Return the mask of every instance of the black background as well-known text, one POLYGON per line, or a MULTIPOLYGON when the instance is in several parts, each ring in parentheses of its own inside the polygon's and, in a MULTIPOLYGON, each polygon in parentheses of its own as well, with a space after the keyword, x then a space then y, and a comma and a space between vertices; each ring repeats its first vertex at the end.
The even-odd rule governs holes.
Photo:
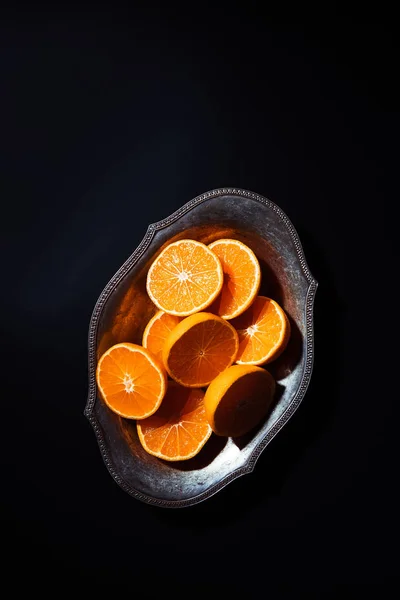
POLYGON ((142 581, 144 598, 155 598, 164 589, 179 597, 243 593, 273 597, 336 597, 349 586, 358 597, 370 588, 393 584, 399 559, 395 544, 399 533, 397 371, 394 365, 398 301, 392 285, 398 272, 394 209, 398 199, 393 173, 398 163, 398 100, 395 95, 398 54, 395 26, 343 20, 337 26, 326 16, 317 25, 275 24, 250 3, 240 12, 179 12, 167 3, 163 8, 82 10, 37 8, 6 15, 2 21, 1 81, 2 211, 1 333, 2 337, 2 495, 3 541, 14 583, 42 588, 74 582, 118 586, 137 596, 142 581), (267 196, 285 210, 300 235, 311 271, 319 283, 315 306, 316 352, 312 382, 300 409, 260 458, 253 473, 237 480, 203 504, 180 510, 158 509, 129 498, 113 481, 102 462, 93 431, 83 415, 87 392, 87 333, 92 309, 103 287, 140 242, 149 223, 162 219, 199 193, 222 186, 243 187, 267 196))

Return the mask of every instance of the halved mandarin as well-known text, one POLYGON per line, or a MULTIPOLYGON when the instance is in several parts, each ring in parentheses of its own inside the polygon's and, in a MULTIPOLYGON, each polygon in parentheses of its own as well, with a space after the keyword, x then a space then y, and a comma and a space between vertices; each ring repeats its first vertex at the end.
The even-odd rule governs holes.
POLYGON ((258 424, 268 413, 275 393, 276 386, 275 381, 270 373, 263 368, 251 365, 233 365, 215 378, 207 389, 204 400, 206 415, 212 429, 217 435, 237 437, 246 434, 258 424))
POLYGON ((164 365, 169 374, 176 382, 188 387, 205 387, 222 371, 233 363, 237 354, 239 343, 238 334, 229 322, 215 315, 205 312, 201 312, 183 319, 171 332, 165 342, 162 355, 164 365))
POLYGON ((182 319, 182 318, 158 310, 157 313, 151 318, 146 327, 143 334, 142 343, 144 347, 151 351, 153 355, 160 360, 162 360, 162 351, 165 341, 169 334, 182 319))
POLYGON ((146 349, 141 346, 130 343, 121 343, 113 346, 102 355, 98 363, 96 373, 97 384, 102 397, 109 408, 120 416, 130 419, 143 419, 149 417, 159 408, 167 389, 167 375, 161 363, 146 349))
POLYGON ((285 349, 289 340, 291 332, 290 322, 285 312, 277 302, 270 298, 263 296, 257 296, 252 305, 241 315, 232 321, 232 324, 238 332, 239 338, 239 350, 235 361, 240 364, 263 365, 275 360, 285 349))
POLYGON ((169 382, 168 390, 162 404, 156 413, 146 419, 137 422, 137 429, 140 442, 147 452, 159 458, 170 461, 188 460, 198 454, 213 433, 206 417, 204 403, 204 392, 199 389, 186 388, 174 382, 169 382))
POLYGON ((224 281, 221 292, 212 305, 209 310, 225 319, 232 319, 240 315, 251 305, 259 290, 261 279, 261 269, 257 258, 252 250, 242 242, 232 239, 221 239, 212 243, 208 246, 217 256, 220 260, 224 276, 224 281))
POLYGON ((221 290, 223 282, 223 274, 221 264, 216 255, 203 243, 189 239, 184 239, 169 244, 153 262, 148 272, 146 285, 148 294, 153 302, 160 310, 176 316, 187 316, 203 310, 209 306, 217 296, 221 290))

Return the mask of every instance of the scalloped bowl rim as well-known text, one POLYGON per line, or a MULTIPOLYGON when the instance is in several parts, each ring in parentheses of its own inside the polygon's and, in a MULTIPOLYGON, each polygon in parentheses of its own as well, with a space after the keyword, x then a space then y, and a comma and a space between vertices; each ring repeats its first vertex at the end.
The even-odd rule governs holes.
POLYGON ((214 189, 199 195, 162 220, 150 224, 141 242, 105 286, 98 299, 93 310, 90 321, 88 339, 89 384, 87 401, 84 413, 94 430, 103 459, 112 477, 121 488, 135 498, 149 504, 170 508, 176 508, 194 505, 212 496, 236 478, 252 472, 261 453, 294 414, 304 397, 310 382, 314 359, 314 340, 313 307, 318 283, 309 270, 297 231, 284 211, 273 202, 261 195, 241 188, 226 187, 214 189), (198 495, 182 500, 165 500, 142 493, 130 486, 118 473, 113 464, 98 421, 94 411, 97 395, 96 374, 96 337, 99 318, 106 303, 115 288, 148 248, 152 241, 156 232, 166 227, 201 203, 219 196, 233 196, 249 198, 265 205, 276 213, 283 221, 294 243, 303 273, 308 283, 306 302, 306 356, 305 365, 299 386, 293 399, 286 409, 253 450, 245 463, 227 475, 220 481, 198 495))

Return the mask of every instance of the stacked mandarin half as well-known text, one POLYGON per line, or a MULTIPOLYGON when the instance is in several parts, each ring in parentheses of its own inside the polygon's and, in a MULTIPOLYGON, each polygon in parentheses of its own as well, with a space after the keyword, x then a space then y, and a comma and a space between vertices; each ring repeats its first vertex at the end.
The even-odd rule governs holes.
POLYGON ((290 323, 283 309, 274 299, 258 295, 261 281, 260 265, 254 251, 236 239, 218 239, 208 246, 196 240, 184 239, 168 244, 155 259, 149 268, 146 285, 148 295, 155 307, 155 314, 146 325, 141 345, 128 341, 111 346, 99 359, 96 374, 99 392, 108 407, 123 418, 135 420, 139 439, 146 452, 166 461, 185 461, 198 454, 213 433, 220 436, 241 436, 252 430, 267 414, 272 404, 276 386, 274 378, 263 366, 276 359, 285 349, 290 337, 290 323))

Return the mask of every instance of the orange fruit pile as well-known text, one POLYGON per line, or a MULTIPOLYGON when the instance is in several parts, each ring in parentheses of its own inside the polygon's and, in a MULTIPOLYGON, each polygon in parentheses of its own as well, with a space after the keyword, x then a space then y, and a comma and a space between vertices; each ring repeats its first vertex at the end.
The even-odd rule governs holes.
POLYGON ((208 246, 196 240, 184 239, 167 245, 150 265, 145 289, 157 310, 145 327, 141 346, 127 341, 111 347, 99 358, 96 375, 99 392, 109 408, 122 417, 136 420, 138 438, 144 450, 160 459, 171 461, 187 460, 198 454, 212 434, 223 436, 241 436, 255 428, 267 414, 273 402, 276 384, 271 374, 262 366, 274 360, 285 350, 290 338, 290 322, 282 307, 273 299, 258 295, 261 281, 261 270, 257 257, 250 248, 238 240, 228 239, 216 240, 208 246))

